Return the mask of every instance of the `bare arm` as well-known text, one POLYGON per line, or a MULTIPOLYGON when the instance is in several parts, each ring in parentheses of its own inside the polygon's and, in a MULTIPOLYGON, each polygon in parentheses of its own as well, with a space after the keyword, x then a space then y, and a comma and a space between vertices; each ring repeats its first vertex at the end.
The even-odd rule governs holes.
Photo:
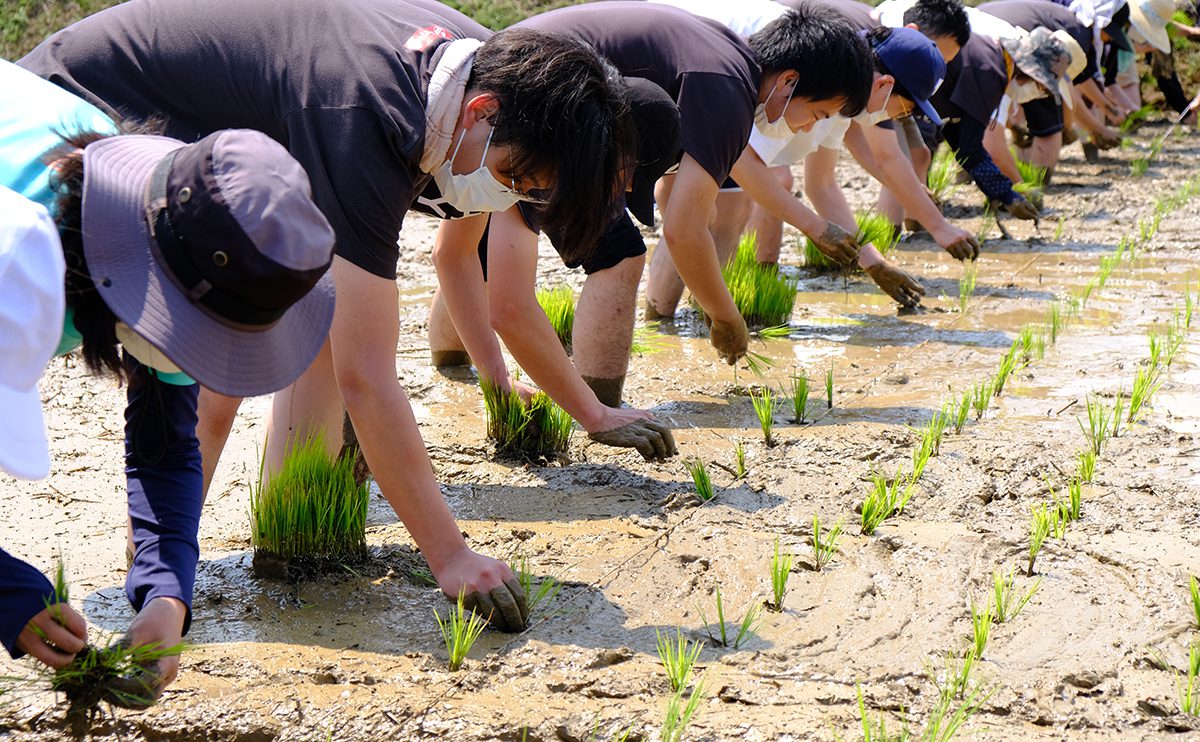
POLYGON ((752 149, 747 147, 733 167, 732 176, 748 195, 767 212, 798 229, 813 240, 819 238, 825 229, 826 221, 780 184, 770 173, 769 169, 752 149))
MULTIPOLYGON (((856 220, 836 179, 836 166, 839 155, 838 150, 819 147, 805 158, 804 165, 805 193, 820 216, 852 233, 857 231, 856 220)), ((865 269, 883 261, 883 257, 875 246, 868 244, 862 246, 859 252, 858 264, 865 269)))

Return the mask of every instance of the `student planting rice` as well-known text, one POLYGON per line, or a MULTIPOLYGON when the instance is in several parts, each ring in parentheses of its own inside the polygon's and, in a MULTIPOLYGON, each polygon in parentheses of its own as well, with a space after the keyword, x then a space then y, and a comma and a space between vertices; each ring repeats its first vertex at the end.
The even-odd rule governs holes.
MULTIPOLYGON (((304 377, 275 399, 266 457, 266 477, 278 469, 291 442, 322 431, 335 448, 344 402, 375 480, 416 541, 446 596, 461 593, 502 629, 517 630, 525 626, 524 595, 506 564, 470 550, 443 500, 407 398, 396 377, 398 235, 406 212, 429 182, 436 182, 442 200, 462 212, 504 212, 537 191, 540 219, 586 256, 620 196, 622 170, 633 149, 623 90, 611 67, 575 39, 531 29, 512 29, 496 34, 443 5, 416 0, 369 0, 346 4, 334 0, 200 1, 165 3, 135 0, 75 24, 46 41, 21 64, 104 107, 142 118, 161 117, 170 133, 191 139, 235 122, 260 129, 286 145, 311 174, 315 199, 338 235, 332 274, 342 296, 328 342, 304 377)), ((204 407, 204 462, 208 481, 239 402, 212 395, 204 407)), ((650 413, 596 406, 596 419, 586 423, 591 432, 643 431, 650 413)), ((613 445, 637 445, 647 434, 611 437, 613 445)), ((493 380, 507 389, 512 381, 505 375, 493 380)))
MULTIPOLYGON (((216 132, 191 145, 161 136, 118 136, 113 121, 84 101, 6 62, 0 62, 0 85, 7 93, 0 107, 0 184, 22 195, 0 189, 0 244, 4 244, 0 288, 0 333, 5 413, 0 431, 0 467, 25 479, 45 477, 49 467, 36 380, 51 351, 61 354, 80 347, 88 368, 127 383, 125 462, 134 551, 125 590, 137 615, 124 638, 132 645, 176 646, 189 627, 198 552, 197 531, 203 495, 200 456, 195 431, 199 384, 232 396, 267 394, 292 382, 317 354, 333 315, 333 288, 325 273, 332 258, 333 232, 310 198, 307 175, 283 148, 260 133, 242 130, 216 132)), ((58 606, 52 585, 33 567, 0 550, 0 639, 13 657, 28 653, 54 669, 68 665, 88 639, 83 619, 68 606, 58 606)), ((106 691, 114 704, 151 704, 178 671, 178 656, 168 656, 132 675, 115 679, 106 691)))

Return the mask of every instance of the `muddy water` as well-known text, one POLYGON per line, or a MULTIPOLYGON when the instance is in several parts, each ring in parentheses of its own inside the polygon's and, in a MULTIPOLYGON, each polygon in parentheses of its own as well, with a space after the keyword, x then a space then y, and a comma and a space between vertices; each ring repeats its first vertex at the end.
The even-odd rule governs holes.
MULTIPOLYGON (((924 313, 901 314, 859 277, 803 276, 790 338, 755 347, 777 362, 764 381, 721 364, 685 316, 664 340, 665 351, 633 358, 626 396, 674 424, 683 455, 708 460, 719 497, 700 506, 681 463, 652 464, 575 438, 570 466, 526 467, 492 461, 483 434, 481 401, 469 377, 445 377, 428 369, 422 322, 434 275, 428 259, 432 225, 418 220, 405 229, 398 372, 413 401, 446 496, 475 549, 506 557, 526 555, 538 572, 558 575, 567 585, 522 636, 485 632, 462 671, 448 674, 433 613, 447 603, 415 574, 425 565, 388 506, 376 497, 369 516, 370 566, 291 587, 252 578, 245 513, 268 401, 252 399, 242 410, 206 511, 194 623, 182 675, 156 710, 100 721, 98 738, 539 740, 609 738, 620 728, 655 739, 670 693, 655 656, 655 632, 681 630, 701 640, 715 619, 714 589, 719 583, 731 622, 770 593, 768 568, 775 540, 798 554, 782 613, 765 612, 754 635, 737 650, 705 645, 709 693, 687 738, 709 740, 858 739, 855 686, 898 727, 901 708, 920 729, 937 693, 926 671, 968 643, 970 602, 984 600, 993 570, 1025 567, 1029 506, 1046 498, 1044 473, 1061 482, 1084 443, 1076 420, 1090 391, 1112 400, 1147 354, 1146 331, 1167 322, 1185 284, 1200 275, 1195 203, 1164 219, 1159 233, 1133 265, 1123 264, 1044 358, 1017 373, 982 419, 947 437, 906 511, 869 537, 859 534, 856 511, 872 471, 891 473, 908 462, 914 433, 949 396, 987 378, 1024 323, 1042 320, 1049 301, 1087 284, 1103 255, 1193 168, 1200 139, 1169 140, 1163 159, 1145 179, 1126 181, 1123 151, 1105 167, 1086 164, 1070 150, 1041 228, 1010 221, 987 242, 968 312, 958 312, 959 266, 926 239, 902 243, 895 258, 929 290, 924 313), (793 425, 789 409, 776 414, 775 447, 764 445, 745 387, 782 384, 793 367, 811 376, 813 422, 793 425), (812 572, 808 537, 814 512, 826 523, 847 519, 838 554, 824 572, 812 572), (745 444, 748 476, 733 479, 734 442, 745 444), (826 409, 822 376, 834 367, 835 406, 826 409), (1066 218, 1063 241, 1051 239, 1059 218, 1066 218)), ((1200 726, 1177 713, 1174 679, 1154 663, 1155 652, 1178 669, 1198 631, 1189 621, 1185 581, 1200 568, 1200 344, 1194 339, 1172 368, 1144 420, 1108 444, 1084 493, 1084 518, 1037 557, 1038 592, 1015 621, 995 626, 976 676, 993 691, 969 727, 980 739, 1158 739, 1200 726)), ((77 363, 56 367, 44 384, 57 471, 46 483, 2 483, 0 535, 6 547, 45 566, 57 547, 69 558, 76 600, 95 628, 119 632, 130 619, 123 593, 119 390, 85 378, 77 363)), ((0 708, 0 730, 19 740, 61 737, 60 713, 46 694, 21 691, 0 708)), ((859 169, 843 164, 842 178, 856 207, 872 198, 859 169)), ((964 188, 952 200, 968 229, 979 225, 978 207, 964 188)), ((546 281, 579 282, 546 254, 540 269, 546 281)), ((1017 587, 1028 591, 1036 579, 1017 576, 1017 587)))

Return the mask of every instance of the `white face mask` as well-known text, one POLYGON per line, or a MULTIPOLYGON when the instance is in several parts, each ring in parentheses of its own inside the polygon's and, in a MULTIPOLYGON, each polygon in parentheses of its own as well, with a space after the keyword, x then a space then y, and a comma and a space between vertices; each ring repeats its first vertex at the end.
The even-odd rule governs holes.
POLYGON ((183 372, 148 341, 139 335, 123 322, 117 322, 115 326, 115 335, 127 353, 145 366, 165 374, 177 374, 183 372))
POLYGON ((888 105, 892 91, 892 87, 889 87, 888 93, 880 110, 867 113, 868 124, 875 125, 892 118, 886 109, 888 105))
POLYGON ((1011 88, 1010 97, 1016 104, 1022 104, 1030 102, 1046 96, 1046 92, 1040 85, 1030 79, 1029 81, 1019 83, 1014 81, 1011 88))
POLYGON ((764 102, 755 107, 754 126, 763 136, 778 140, 789 139, 795 134, 788 124, 785 116, 787 107, 790 103, 795 87, 794 83, 783 108, 783 112, 774 122, 767 119, 766 106, 778 88, 778 79, 764 102))
POLYGON ((452 164, 466 135, 465 127, 450 158, 433 173, 433 178, 445 200, 463 213, 496 212, 505 211, 521 200, 529 200, 527 196, 505 186, 495 179, 484 163, 494 130, 494 126, 489 132, 479 167, 474 171, 463 174, 453 174, 452 164))

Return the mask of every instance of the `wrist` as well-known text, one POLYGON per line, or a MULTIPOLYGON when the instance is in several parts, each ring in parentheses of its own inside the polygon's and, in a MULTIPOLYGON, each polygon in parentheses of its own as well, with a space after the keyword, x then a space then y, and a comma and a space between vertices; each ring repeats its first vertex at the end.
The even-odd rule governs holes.
POLYGON ((453 538, 447 539, 447 543, 428 548, 419 548, 429 566, 430 570, 438 581, 442 580, 441 573, 445 571, 450 564, 463 555, 471 552, 465 541, 461 532, 455 526, 453 538))
POLYGON ((869 270, 885 263, 886 262, 881 253, 872 246, 868 245, 859 250, 858 261, 859 266, 865 270, 869 270))

